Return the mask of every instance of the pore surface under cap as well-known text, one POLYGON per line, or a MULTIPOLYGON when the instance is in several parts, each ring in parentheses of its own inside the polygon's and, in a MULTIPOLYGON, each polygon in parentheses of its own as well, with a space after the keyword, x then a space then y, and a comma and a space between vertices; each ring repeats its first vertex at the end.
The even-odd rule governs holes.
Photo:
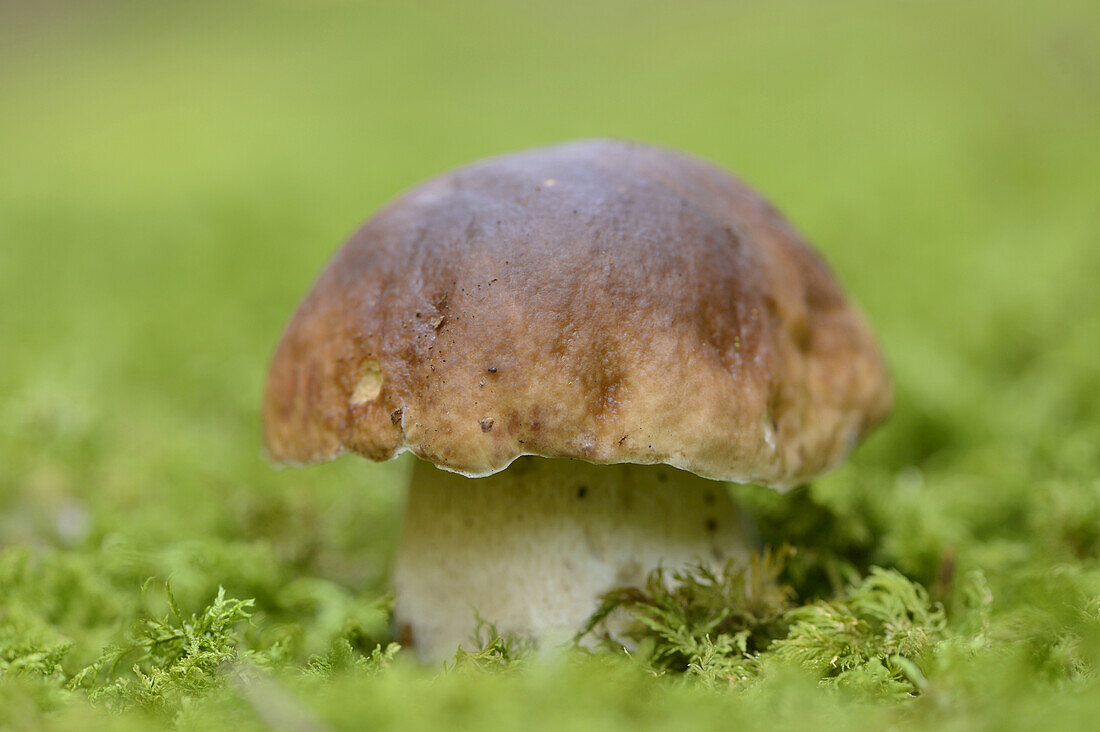
POLYGON ((838 461, 891 407, 889 379, 871 333, 818 256, 766 201, 732 176, 702 161, 663 149, 617 141, 585 141, 489 159, 443 175, 405 193, 371 218, 333 259, 288 326, 271 365, 264 406, 267 447, 274 459, 301 462, 329 459, 347 450, 381 461, 407 449, 447 470, 474 476, 496 473, 522 454, 573 457, 596 463, 667 463, 707 477, 785 487, 812 477, 838 461))

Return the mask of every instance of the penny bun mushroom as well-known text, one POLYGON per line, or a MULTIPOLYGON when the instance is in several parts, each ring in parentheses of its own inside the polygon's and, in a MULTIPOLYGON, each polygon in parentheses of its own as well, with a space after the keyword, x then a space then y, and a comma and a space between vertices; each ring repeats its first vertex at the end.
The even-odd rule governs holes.
POLYGON ((422 184, 385 206, 358 231, 330 263, 289 324, 272 362, 264 403, 266 446, 274 460, 299 463, 327 460, 349 451, 378 462, 408 451, 416 454, 394 574, 395 622, 424 659, 448 656, 475 631, 475 613, 500 629, 544 640, 568 636, 581 627, 607 590, 640 582, 656 565, 721 564, 750 550, 735 506, 721 480, 789 489, 833 467, 891 409, 891 383, 872 333, 819 256, 763 198, 722 170, 684 154, 628 142, 595 140, 537 149, 478 162, 422 184))

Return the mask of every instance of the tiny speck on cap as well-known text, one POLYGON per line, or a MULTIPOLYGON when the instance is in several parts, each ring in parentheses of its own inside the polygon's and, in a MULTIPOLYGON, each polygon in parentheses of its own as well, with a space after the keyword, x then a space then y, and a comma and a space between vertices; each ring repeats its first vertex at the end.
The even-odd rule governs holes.
POLYGON ((360 406, 374 400, 380 395, 383 384, 383 378, 380 365, 376 359, 369 359, 361 366, 359 377, 350 399, 352 406, 360 406))

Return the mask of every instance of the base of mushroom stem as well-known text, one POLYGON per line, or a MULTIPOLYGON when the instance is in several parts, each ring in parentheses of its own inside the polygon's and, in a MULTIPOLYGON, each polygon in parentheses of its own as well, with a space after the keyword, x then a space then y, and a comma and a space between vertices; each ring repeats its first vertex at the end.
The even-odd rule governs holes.
MULTIPOLYGON (((473 650, 478 621, 492 622, 498 632, 526 637, 545 647, 570 640, 597 608, 603 594, 615 588, 641 585, 657 566, 673 570, 699 563, 717 570, 731 558, 746 559, 750 550, 741 519, 725 485, 668 466, 596 465, 577 460, 523 457, 501 472, 482 479, 467 479, 418 460, 410 484, 403 533, 394 567, 395 619, 398 638, 425 660, 434 661, 452 656, 460 645, 473 650)), ((611 618, 603 630, 618 638, 622 630, 611 618)))

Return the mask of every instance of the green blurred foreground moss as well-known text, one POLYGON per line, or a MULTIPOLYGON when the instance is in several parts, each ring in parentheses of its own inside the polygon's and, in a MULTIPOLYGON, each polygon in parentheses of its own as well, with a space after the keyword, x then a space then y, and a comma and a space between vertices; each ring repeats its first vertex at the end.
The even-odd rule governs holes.
MULTIPOLYGON (((949 612, 927 590, 895 571, 874 567, 862 578, 848 565, 838 569, 852 580, 827 598, 803 599, 788 585, 790 548, 715 575, 702 570, 678 572, 673 590, 659 570, 645 586, 611 593, 598 615, 626 611, 636 620, 633 651, 596 638, 597 651, 576 647, 536 653, 520 640, 500 637, 488 623, 442 670, 424 668, 406 659, 396 644, 387 642, 388 601, 356 599, 320 586, 305 592, 316 611, 311 620, 293 619, 282 606, 259 608, 254 600, 230 599, 222 588, 206 607, 188 615, 164 585, 149 583, 135 592, 139 566, 113 572, 101 554, 81 561, 62 553, 5 552, 0 559, 0 590, 5 600, 0 620, 0 722, 17 727, 48 723, 61 729, 78 719, 125 728, 175 724, 187 730, 213 726, 320 725, 323 720, 351 728, 368 723, 467 722, 474 726, 526 719, 527 706, 548 693, 575 692, 569 708, 529 722, 537 728, 557 728, 565 722, 657 727, 694 702, 706 711, 688 713, 691 719, 785 725, 884 720, 891 707, 894 721, 930 727, 979 721, 1026 726, 1041 716, 1089 714, 1097 692, 1091 681, 1100 649, 1100 574, 1063 565, 1022 579, 1023 602, 1000 599, 980 570, 947 579, 949 612), (64 626, 98 617, 126 630, 99 636, 111 639, 97 659, 83 666, 64 626), (326 651, 308 654, 309 623, 327 615, 343 619, 325 632, 326 651), (813 688, 818 689, 795 710, 776 706, 813 688), (1015 696, 1013 719, 1000 710, 1006 693, 1015 696)), ((232 568, 213 566, 212 573, 232 575, 232 568)))

